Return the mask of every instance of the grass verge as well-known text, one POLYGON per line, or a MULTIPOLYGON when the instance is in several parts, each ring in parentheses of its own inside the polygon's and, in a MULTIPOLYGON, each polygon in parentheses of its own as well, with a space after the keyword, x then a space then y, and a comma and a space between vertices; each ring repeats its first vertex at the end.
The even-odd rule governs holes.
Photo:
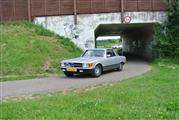
POLYGON ((0 106, 1 110, 1 119, 34 119, 39 120, 43 119, 50 120, 60 119, 67 120, 123 120, 178 120, 179 118, 179 68, 179 64, 175 63, 167 62, 168 60, 155 62, 153 70, 145 75, 117 83, 95 88, 90 90, 81 90, 74 92, 55 93, 51 94, 43 95, 35 95, 30 99, 21 99, 2 101, 0 106))
POLYGON ((60 73, 58 68, 61 60, 74 57, 80 56, 80 55, 82 51, 78 48, 67 38, 62 37, 57 35, 50 31, 40 26, 36 25, 32 23, 24 22, 25 23, 11 22, 0 22, 0 48, 1 48, 0 52, 1 58, 0 62, 1 70, 0 75, 1 81, 13 80, 22 79, 26 79, 31 78, 37 76, 38 78, 38 74, 43 75, 53 74, 60 73))

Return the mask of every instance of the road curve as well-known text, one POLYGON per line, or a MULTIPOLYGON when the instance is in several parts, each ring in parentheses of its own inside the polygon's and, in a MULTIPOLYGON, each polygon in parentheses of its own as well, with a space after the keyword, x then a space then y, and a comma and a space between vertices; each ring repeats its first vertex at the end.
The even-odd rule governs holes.
POLYGON ((1 100, 11 97, 17 97, 35 94, 42 93, 54 92, 59 91, 63 91, 77 89, 84 88, 92 86, 96 86, 102 84, 112 82, 124 80, 129 78, 144 74, 145 73, 150 70, 151 70, 151 66, 146 62, 142 61, 130 61, 129 63, 128 61, 124 67, 124 69, 122 72, 114 71, 106 73, 104 73, 101 77, 97 78, 85 77, 80 77, 68 78, 63 75, 62 76, 45 78, 29 80, 11 81, 5 82, 1 82, 0 85, 0 93, 1 100))

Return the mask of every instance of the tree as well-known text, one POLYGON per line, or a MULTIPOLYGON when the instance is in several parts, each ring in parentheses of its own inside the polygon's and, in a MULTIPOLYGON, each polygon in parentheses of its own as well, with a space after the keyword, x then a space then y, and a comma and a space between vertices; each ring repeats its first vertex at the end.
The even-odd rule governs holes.
POLYGON ((168 14, 168 19, 164 24, 160 25, 156 25, 155 35, 154 52, 156 57, 179 57, 179 0, 176 0, 175 4, 172 4, 168 10, 167 16, 168 14))

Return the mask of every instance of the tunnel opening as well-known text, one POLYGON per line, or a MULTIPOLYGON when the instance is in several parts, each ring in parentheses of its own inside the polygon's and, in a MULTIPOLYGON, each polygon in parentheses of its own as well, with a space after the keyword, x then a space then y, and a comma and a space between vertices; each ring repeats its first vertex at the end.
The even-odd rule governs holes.
POLYGON ((122 47, 122 41, 120 36, 98 36, 96 39, 96 48, 115 48, 122 47))
POLYGON ((95 33, 95 47, 97 47, 97 42, 98 42, 97 38, 100 36, 118 36, 122 37, 120 38, 122 42, 122 53, 119 53, 127 57, 127 59, 140 59, 151 60, 152 58, 152 43, 154 39, 154 23, 135 23, 133 24, 101 24, 96 28, 95 33))

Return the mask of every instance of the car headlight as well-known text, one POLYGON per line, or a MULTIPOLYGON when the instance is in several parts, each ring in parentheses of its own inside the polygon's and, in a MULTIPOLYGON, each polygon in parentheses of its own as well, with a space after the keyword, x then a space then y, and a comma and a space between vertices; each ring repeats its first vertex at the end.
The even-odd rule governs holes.
POLYGON ((84 66, 86 68, 92 68, 93 67, 93 63, 85 63, 84 66))
POLYGON ((61 63, 61 67, 65 67, 65 63, 61 63))

